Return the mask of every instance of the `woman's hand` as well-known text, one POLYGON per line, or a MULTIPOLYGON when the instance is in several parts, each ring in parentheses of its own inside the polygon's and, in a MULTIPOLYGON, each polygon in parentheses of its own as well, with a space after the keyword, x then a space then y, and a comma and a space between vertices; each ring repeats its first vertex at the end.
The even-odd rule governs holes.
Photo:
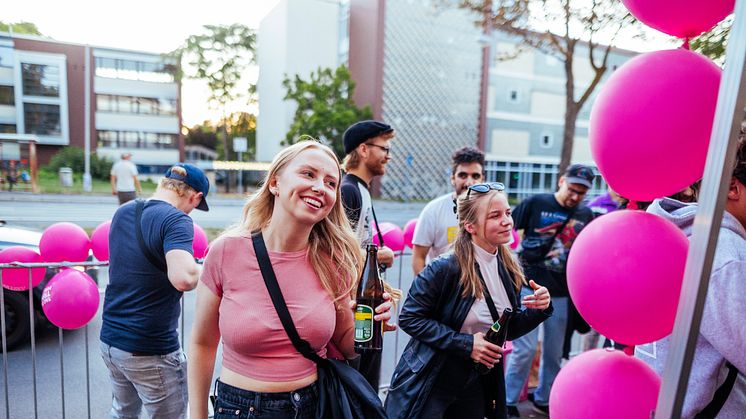
POLYGON ((549 307, 551 299, 549 292, 546 287, 538 285, 534 280, 530 280, 529 285, 534 291, 533 295, 524 296, 522 303, 526 308, 543 310, 549 307))
MULTIPOLYGON (((391 318, 391 310, 393 306, 391 294, 384 292, 383 295, 384 302, 375 308, 375 313, 378 313, 374 316, 374 320, 383 321, 383 332, 397 330, 397 326, 394 324, 389 324, 388 322, 391 318)), ((356 307, 356 301, 351 299, 350 304, 350 308, 354 311, 356 307)))
POLYGON ((489 368, 491 368, 502 358, 503 349, 500 347, 484 339, 484 333, 478 332, 472 336, 474 336, 471 358, 474 362, 483 364, 489 368))

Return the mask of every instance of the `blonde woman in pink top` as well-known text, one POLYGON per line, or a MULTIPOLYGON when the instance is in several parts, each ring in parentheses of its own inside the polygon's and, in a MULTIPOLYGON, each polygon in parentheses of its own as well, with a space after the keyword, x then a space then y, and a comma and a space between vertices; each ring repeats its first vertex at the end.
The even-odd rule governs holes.
MULTIPOLYGON (((188 377, 190 418, 207 418, 207 404, 218 344, 222 337, 223 347, 222 366, 216 388, 215 418, 313 418, 317 403, 316 364, 302 356, 293 346, 282 325, 265 286, 250 235, 261 230, 281 290, 299 334, 322 357, 327 357, 327 348, 330 342, 348 359, 356 356, 353 346, 353 317, 351 293, 362 263, 360 250, 342 208, 339 187, 341 174, 338 160, 330 148, 313 141, 302 141, 283 150, 274 159, 263 184, 244 206, 242 221, 215 241, 211 246, 197 290, 196 311, 189 350, 190 362, 188 377)), ((387 301, 376 309, 378 319, 389 321, 391 304, 387 301)))

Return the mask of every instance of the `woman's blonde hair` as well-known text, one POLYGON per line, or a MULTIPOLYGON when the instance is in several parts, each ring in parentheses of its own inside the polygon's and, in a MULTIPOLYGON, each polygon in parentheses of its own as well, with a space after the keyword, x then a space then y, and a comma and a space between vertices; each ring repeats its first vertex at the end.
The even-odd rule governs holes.
MULTIPOLYGON (((505 196, 503 191, 490 190, 486 193, 463 193, 458 200, 458 209, 459 229, 458 234, 453 246, 455 255, 461 271, 460 283, 463 289, 462 297, 466 298, 470 296, 481 299, 483 295, 483 289, 477 269, 471 233, 466 230, 465 223, 478 224, 480 203, 486 203, 480 206, 486 206, 499 194, 505 196)), ((521 266, 511 252, 509 246, 507 244, 498 246, 498 256, 513 278, 516 291, 518 291, 525 282, 525 278, 521 266)))
POLYGON ((335 162, 340 178, 336 191, 336 200, 328 216, 314 225, 309 237, 308 257, 325 290, 336 300, 349 296, 362 268, 362 254, 343 208, 340 195, 341 173, 338 159, 330 148, 313 140, 304 140, 286 148, 276 155, 258 191, 249 198, 243 208, 243 216, 239 224, 226 231, 225 235, 236 235, 259 232, 270 223, 274 209, 275 197, 269 189, 270 181, 280 174, 285 167, 303 152, 310 149, 322 150, 335 162))

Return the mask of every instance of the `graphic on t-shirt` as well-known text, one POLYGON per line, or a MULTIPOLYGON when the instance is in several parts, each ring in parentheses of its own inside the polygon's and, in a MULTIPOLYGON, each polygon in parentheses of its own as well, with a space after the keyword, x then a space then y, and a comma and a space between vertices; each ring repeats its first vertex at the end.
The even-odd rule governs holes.
POLYGON ((552 212, 541 212, 540 226, 533 231, 544 239, 549 240, 554 236, 554 241, 551 249, 547 254, 544 263, 546 267, 552 270, 560 272, 564 272, 566 265, 569 251, 574 241, 585 225, 585 223, 574 218, 565 224, 567 218, 567 214, 552 212), (557 230, 564 225, 565 225, 563 230, 558 233, 557 230))
POLYGON ((456 238, 458 232, 458 228, 457 226, 447 227, 447 238, 448 244, 450 244, 454 242, 456 238))

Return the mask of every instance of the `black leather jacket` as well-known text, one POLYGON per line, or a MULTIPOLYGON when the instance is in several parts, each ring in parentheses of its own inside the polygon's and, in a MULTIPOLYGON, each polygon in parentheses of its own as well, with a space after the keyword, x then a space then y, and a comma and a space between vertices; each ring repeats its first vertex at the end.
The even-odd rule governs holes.
MULTIPOLYGON (((451 356, 470 359, 473 342, 472 335, 459 332, 474 301, 474 297, 462 298, 462 288, 459 283, 460 269, 453 253, 432 261, 414 280, 403 306, 399 319, 400 328, 412 337, 401 357, 393 375, 385 406, 389 418, 417 418, 419 414, 445 361, 451 356)), ((516 289, 511 275, 498 259, 499 274, 513 307, 514 314, 508 330, 508 339, 513 340, 531 331, 552 314, 553 306, 543 310, 520 310, 519 293, 516 289)), ((503 368, 494 368, 493 373, 497 400, 505 400, 503 368)))

